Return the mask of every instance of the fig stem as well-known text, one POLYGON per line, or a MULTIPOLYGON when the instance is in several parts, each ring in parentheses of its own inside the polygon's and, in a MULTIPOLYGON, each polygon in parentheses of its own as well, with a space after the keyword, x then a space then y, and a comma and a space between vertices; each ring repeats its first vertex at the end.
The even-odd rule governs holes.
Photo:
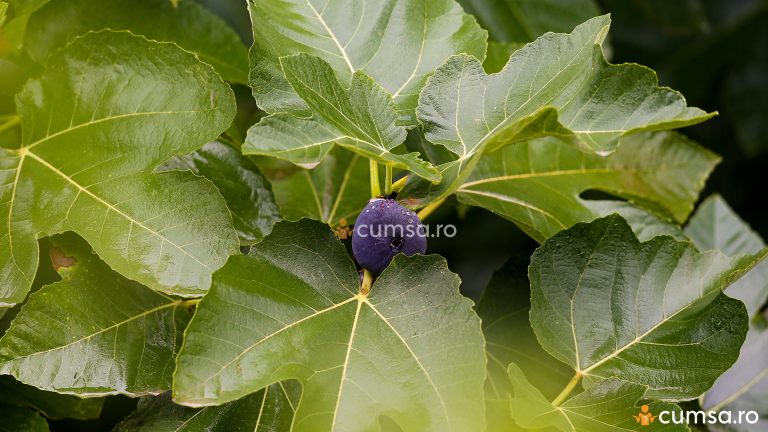
POLYGON ((363 280, 361 284, 360 293, 360 294, 365 295, 366 295, 370 292, 373 281, 373 276, 371 272, 366 269, 364 269, 363 280))
POLYGON ((370 173, 371 197, 375 198, 381 195, 381 192, 379 178, 378 163, 372 159, 369 161, 370 173))
POLYGON ((423 222, 425 218, 426 218, 430 215, 445 202, 445 198, 441 199, 432 203, 420 210, 417 214, 418 218, 423 222))
POLYGON ((556 407, 562 404, 570 395, 576 387, 581 380, 582 376, 583 376, 580 372, 576 372, 576 373, 560 394, 553 400, 552 405, 556 407))
POLYGON ((392 184, 392 188, 391 192, 397 192, 398 194, 402 191, 406 184, 408 179, 408 176, 404 176, 397 181, 392 184))
POLYGON ((388 163, 385 167, 385 193, 388 195, 392 193, 392 188, 393 170, 392 166, 388 163))

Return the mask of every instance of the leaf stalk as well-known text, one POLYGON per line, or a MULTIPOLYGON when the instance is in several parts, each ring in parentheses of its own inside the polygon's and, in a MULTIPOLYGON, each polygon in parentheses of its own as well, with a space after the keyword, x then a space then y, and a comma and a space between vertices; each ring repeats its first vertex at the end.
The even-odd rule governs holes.
POLYGON ((0 125, 0 133, 2 133, 14 127, 19 124, 20 124, 21 120, 20 116, 16 115, 7 120, 7 121, 1 124, 0 125))
POLYGON ((388 195, 392 193, 393 184, 392 179, 393 181, 393 169, 392 165, 388 164, 385 167, 385 193, 388 195))
POLYGON ((422 221, 430 215, 445 202, 445 198, 441 199, 432 203, 420 210, 417 214, 418 218, 422 221))
POLYGON ((370 177, 371 193, 373 199, 381 195, 381 192, 379 178, 378 164, 376 161, 371 159, 369 162, 370 172, 370 177))
POLYGON ((576 373, 560 394, 553 400, 552 405, 556 407, 560 406, 570 395, 579 383, 583 376, 580 372, 576 372, 576 373))

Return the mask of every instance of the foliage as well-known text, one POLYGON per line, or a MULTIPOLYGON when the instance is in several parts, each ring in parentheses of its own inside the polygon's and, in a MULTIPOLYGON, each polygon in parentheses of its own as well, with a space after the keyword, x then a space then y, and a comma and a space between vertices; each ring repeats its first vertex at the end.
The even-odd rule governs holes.
MULTIPOLYGON (((126 1, 14 0, 0 8, 0 228, 0 429, 40 431, 62 429, 61 419, 80 423, 109 415, 112 401, 134 400, 108 425, 118 431, 379 431, 638 430, 639 413, 683 410, 756 411, 765 426, 768 272, 766 243, 716 194, 704 200, 690 219, 706 181, 722 158, 675 129, 704 122, 717 114, 690 106, 679 91, 660 85, 655 71, 635 63, 609 64, 611 20, 594 1, 466 0, 249 0, 238 9, 252 21, 251 34, 240 34, 204 2, 156 0, 126 1), (519 250, 493 277, 476 303, 454 270, 465 265, 434 254, 395 257, 377 278, 354 261, 347 236, 369 198, 390 193, 425 220, 437 209, 486 209, 503 229, 518 228, 540 246, 531 255, 519 250)), ((657 422, 647 430, 689 430, 689 425, 657 422)), ((711 430, 749 430, 746 425, 708 425, 711 430)), ((754 120, 742 125, 753 138, 754 120)), ((473 239, 464 249, 483 247, 473 239)))

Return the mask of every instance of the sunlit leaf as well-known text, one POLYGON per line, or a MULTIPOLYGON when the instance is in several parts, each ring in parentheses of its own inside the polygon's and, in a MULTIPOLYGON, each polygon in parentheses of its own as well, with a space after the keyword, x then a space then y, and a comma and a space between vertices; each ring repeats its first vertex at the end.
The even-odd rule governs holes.
POLYGON ((415 125, 414 111, 416 107, 419 93, 429 75, 449 57, 454 54, 467 53, 481 59, 485 56, 487 34, 478 25, 473 17, 464 13, 461 7, 452 0, 376 0, 370 1, 348 0, 248 0, 255 42, 251 50, 251 83, 257 103, 268 112, 289 112, 303 116, 312 114, 306 103, 294 91, 284 76, 279 59, 286 56, 305 53, 320 57, 329 63, 333 71, 343 83, 348 83, 354 71, 361 71, 372 78, 394 97, 394 103, 401 123, 415 125))
MULTIPOLYGON (((509 378, 514 392, 510 404, 512 415, 516 422, 527 430, 553 427, 557 430, 569 432, 590 432, 603 431, 610 432, 645 430, 646 426, 642 426, 635 417, 642 413, 639 402, 643 397, 646 390, 645 386, 613 378, 609 378, 564 402, 556 407, 548 400, 529 382, 521 369, 513 363, 509 368, 509 378)), ((650 423, 648 430, 680 431, 689 431, 688 426, 673 424, 664 425, 655 418, 654 423, 650 423)), ((650 414, 664 411, 679 411, 679 407, 670 403, 656 401, 648 404, 650 414)))
POLYGON ((369 294, 359 293, 359 277, 344 248, 324 225, 318 222, 278 223, 268 238, 253 247, 249 256, 234 256, 216 275, 214 285, 201 302, 186 334, 174 380, 174 400, 188 406, 216 405, 235 400, 280 380, 298 379, 304 387, 293 425, 293 431, 356 430, 375 430, 380 416, 388 417, 404 430, 433 431, 484 429, 483 382, 485 378, 485 353, 479 320, 472 310, 470 301, 458 294, 458 278, 448 270, 444 259, 437 256, 397 257, 375 282, 369 294))
POLYGON ((266 117, 249 130, 243 152, 249 154, 273 156, 310 168, 321 162, 335 143, 371 159, 410 171, 435 183, 441 178, 432 165, 420 159, 417 154, 397 154, 392 151, 405 141, 407 132, 404 127, 395 125, 396 116, 390 94, 363 72, 355 72, 352 76, 350 89, 345 89, 328 63, 319 58, 305 54, 280 58, 286 79, 297 93, 313 110, 315 116, 307 119, 284 113, 266 117))
POLYGON ((486 340, 486 352, 488 359, 488 375, 485 386, 488 431, 508 432, 512 427, 509 404, 510 395, 513 391, 508 374, 508 367, 512 363, 529 372, 529 378, 546 397, 554 398, 571 379, 573 372, 568 366, 551 356, 541 348, 534 334, 528 317, 530 309, 530 290, 526 271, 527 261, 522 259, 512 259, 500 270, 495 273, 477 306, 477 312, 483 323, 483 330, 486 340))
POLYGON ((689 242, 679 242, 667 237, 657 237, 644 243, 638 241, 625 221, 620 216, 610 216, 587 224, 581 223, 550 238, 533 255, 529 272, 532 288, 531 323, 539 341, 545 349, 592 383, 612 377, 648 386, 646 397, 673 400, 692 399, 711 386, 715 379, 733 364, 746 334, 748 317, 744 305, 721 292, 767 255, 768 251, 731 259, 716 251, 700 253, 689 242))
POLYGON ((88 396, 115 394, 141 395, 159 393, 170 389, 175 356, 179 348, 183 331, 191 315, 180 300, 165 296, 117 274, 95 255, 83 240, 72 234, 53 237, 51 241, 61 252, 61 281, 47 286, 32 294, 0 342, 0 373, 12 375, 20 381, 44 390, 88 396))
POLYGON ((173 156, 190 152, 218 136, 231 122, 235 109, 231 91, 213 70, 173 44, 152 42, 125 32, 99 32, 82 37, 49 59, 47 71, 39 78, 29 81, 16 99, 24 134, 17 150, 0 149, 0 208, 2 219, 0 231, 0 271, 4 282, 0 290, 0 304, 14 304, 23 300, 35 274, 38 253, 36 237, 69 230, 77 231, 113 269, 154 289, 182 295, 200 295, 209 287, 211 273, 223 264, 229 254, 237 251, 237 241, 228 212, 218 192, 208 181, 188 173, 153 173, 154 168, 173 156))
POLYGON ((544 136, 551 136, 587 152, 606 155, 616 150, 621 137, 639 132, 671 129, 701 122, 713 116, 697 108, 688 108, 682 96, 673 90, 659 86, 654 72, 636 64, 610 65, 604 59, 600 45, 606 36, 610 20, 606 15, 589 20, 569 34, 547 34, 515 52, 503 70, 497 74, 487 75, 478 59, 465 55, 453 56, 431 76, 421 94, 417 114, 429 141, 446 147, 459 157, 456 161, 437 167, 445 180, 433 193, 438 200, 452 193, 469 177, 482 155, 512 144, 544 136))

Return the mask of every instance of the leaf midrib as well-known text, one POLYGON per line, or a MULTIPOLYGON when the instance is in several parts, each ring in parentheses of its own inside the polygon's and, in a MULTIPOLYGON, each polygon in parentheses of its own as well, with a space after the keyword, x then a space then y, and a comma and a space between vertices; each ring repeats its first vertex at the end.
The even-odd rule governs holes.
MULTIPOLYGON (((19 150, 22 163, 25 157, 30 157, 45 167, 77 188, 79 192, 84 193, 103 205, 121 216, 133 224, 141 228, 173 246, 187 256, 191 258, 205 268, 212 270, 209 265, 204 263, 173 241, 135 219, 85 187, 68 176, 36 154, 29 151, 29 146, 19 150)), ((21 170, 21 161, 19 167, 19 173, 21 170)), ((72 204, 73 204, 78 197, 75 197, 72 204)), ((9 218, 9 227, 11 226, 10 217, 9 218)), ((11 206, 14 204, 12 200, 11 206)))
POLYGON ((45 350, 36 352, 22 356, 12 358, 2 363, 6 364, 23 359, 36 356, 63 349, 90 339, 111 330, 127 324, 138 319, 158 312, 168 308, 174 307, 174 308, 182 304, 182 300, 175 300, 169 303, 163 304, 129 317, 120 322, 114 323, 98 331, 75 340, 66 344, 45 350))
POLYGON ((354 73, 355 70, 346 52, 340 43, 336 36, 327 24, 323 18, 321 13, 318 12, 316 8, 312 5, 310 0, 305 0, 308 6, 316 16, 316 17, 328 34, 335 44, 337 48, 341 54, 347 65, 350 71, 350 72, 354 73))
MULTIPOLYGON (((426 378, 441 404, 449 432, 452 430, 446 404, 432 377, 406 341, 383 314, 371 303, 366 295, 360 293, 352 297, 311 314, 285 326, 270 334, 263 337, 245 349, 231 360, 221 366, 219 370, 204 380, 199 387, 203 387, 249 352, 266 341, 282 333, 287 330, 327 312, 329 312, 354 301, 358 303, 353 321, 345 359, 342 365, 343 369, 336 407, 334 411, 334 425, 344 383, 346 379, 346 371, 353 342, 362 305, 366 305, 384 322, 403 344, 426 378)), ((195 406, 193 403, 188 406, 195 406)))

